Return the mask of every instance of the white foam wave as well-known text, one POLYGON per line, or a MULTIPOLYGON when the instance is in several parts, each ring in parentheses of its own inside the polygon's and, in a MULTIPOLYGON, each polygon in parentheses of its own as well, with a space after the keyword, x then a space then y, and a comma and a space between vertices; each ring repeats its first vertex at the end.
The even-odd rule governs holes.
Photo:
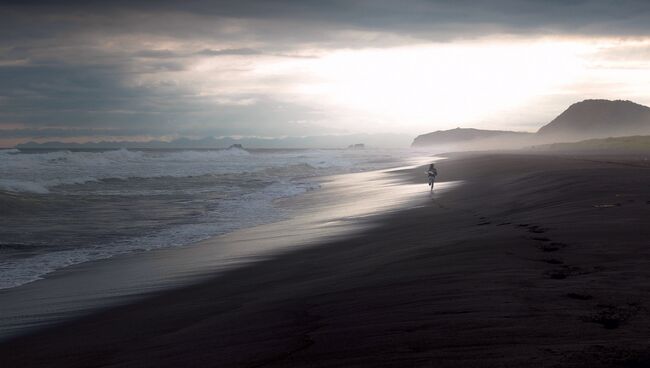
POLYGON ((284 210, 273 205, 273 200, 297 195, 316 188, 318 184, 306 181, 299 182, 276 182, 259 191, 240 196, 235 200, 226 201, 221 204, 218 212, 206 213, 202 223, 197 223, 174 226, 143 236, 108 244, 96 245, 74 249, 66 249, 39 254, 28 258, 11 259, 0 261, 0 289, 15 287, 41 279, 46 275, 62 268, 85 262, 109 258, 122 254, 181 246, 200 241, 216 235, 227 233, 245 227, 249 227, 278 220, 287 216, 284 210))
POLYGON ((124 149, 98 152, 83 152, 57 151, 42 153, 14 153, 0 161, 0 177, 6 180, 3 188, 18 191, 45 193, 55 187, 68 184, 80 184, 108 179, 151 178, 162 177, 186 177, 217 174, 255 173, 273 177, 298 177, 333 174, 354 169, 368 169, 385 165, 382 157, 390 157, 380 152, 373 152, 334 150, 319 150, 267 153, 252 153, 235 147, 227 150, 183 151, 133 151, 124 149))
MULTIPOLYGON (((410 156, 410 152, 319 150, 273 152, 250 152, 235 148, 229 150, 181 151, 132 151, 124 149, 100 152, 82 152, 60 151, 36 153, 13 152, 0 154, 5 155, 0 162, 0 190, 57 195, 57 204, 68 199, 75 201, 71 196, 92 194, 91 202, 102 195, 141 196, 138 200, 146 201, 149 196, 171 195, 192 201, 199 200, 214 201, 215 205, 207 207, 197 222, 180 225, 176 223, 162 224, 149 235, 115 241, 97 237, 97 244, 71 249, 60 248, 42 249, 42 253, 26 258, 7 258, 0 261, 0 288, 12 287, 36 280, 55 270, 75 264, 130 252, 183 245, 241 228, 278 220, 286 215, 273 202, 279 198, 294 196, 318 187, 317 176, 388 167, 391 163, 401 164, 401 157, 410 156), (89 182, 97 182, 83 187, 61 187, 70 184, 83 184, 89 182), (179 180, 156 180, 168 177, 183 178, 179 180), (125 179, 115 183, 111 178, 125 179)), ((165 200, 157 198, 159 209, 164 212, 167 207, 165 200)), ((125 219, 108 217, 118 225, 125 219)), ((144 229, 132 234, 142 235, 149 230, 144 229)), ((189 209, 177 203, 174 208, 189 209)))
POLYGON ((247 157, 251 155, 251 153, 243 149, 235 147, 232 147, 225 150, 215 150, 193 151, 181 151, 169 153, 169 159, 176 161, 187 161, 191 162, 210 161, 224 157, 247 157))
POLYGON ((13 192, 24 192, 31 193, 46 194, 50 192, 44 185, 37 183, 28 181, 24 181, 9 179, 0 179, 0 190, 8 191, 13 192))

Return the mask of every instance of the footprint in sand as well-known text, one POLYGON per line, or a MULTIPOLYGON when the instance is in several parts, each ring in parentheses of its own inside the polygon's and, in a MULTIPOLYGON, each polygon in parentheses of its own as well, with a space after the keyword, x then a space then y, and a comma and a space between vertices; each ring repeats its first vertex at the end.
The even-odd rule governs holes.
POLYGON ((593 207, 596 208, 608 208, 619 207, 622 205, 619 203, 616 203, 612 204, 594 204, 593 207))
POLYGON ((629 304, 619 305, 599 304, 596 306, 598 310, 591 315, 583 317, 583 321, 587 322, 596 323, 607 329, 616 329, 635 315, 640 309, 640 305, 637 303, 627 303, 629 304))
POLYGON ((544 274, 549 278, 558 280, 562 280, 567 278, 588 273, 579 267, 567 265, 563 265, 561 266, 549 271, 546 271, 544 274))
POLYGON ((530 227, 529 226, 528 232, 535 233, 544 233, 549 229, 543 228, 535 225, 530 227))
POLYGON ((598 272, 605 270, 605 268, 601 266, 594 266, 591 270, 587 270, 577 266, 566 265, 562 265, 552 270, 548 271, 544 273, 548 278, 559 280, 565 279, 571 277, 582 275, 590 274, 598 272))
POLYGON ((477 217, 482 221, 478 223, 477 226, 480 226, 487 225, 491 224, 491 220, 490 222, 486 217, 482 216, 480 216, 476 213, 473 213, 473 215, 477 217))
POLYGON ((530 239, 537 241, 547 242, 551 241, 551 239, 544 237, 533 237, 530 239))
POLYGON ((571 293, 567 293, 566 296, 571 299, 581 300, 584 301, 593 299, 593 296, 589 294, 579 293, 569 292, 571 293))
POLYGON ((552 252, 557 251, 566 247, 567 245, 563 243, 557 242, 553 242, 549 243, 545 243, 539 246, 540 250, 544 251, 545 252, 552 252))
POLYGON ((548 258, 541 260, 546 263, 551 264, 557 265, 565 263, 562 260, 554 258, 548 258))

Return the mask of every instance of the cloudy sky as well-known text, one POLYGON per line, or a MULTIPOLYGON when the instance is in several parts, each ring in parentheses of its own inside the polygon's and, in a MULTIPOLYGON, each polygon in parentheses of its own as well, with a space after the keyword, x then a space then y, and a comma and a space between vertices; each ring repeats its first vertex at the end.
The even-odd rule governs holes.
POLYGON ((591 98, 628 99, 650 106, 650 1, 513 0, 477 1, 414 0, 410 1, 361 0, 145 1, 34 1, 0 1, 0 147, 28 140, 86 141, 107 139, 142 140, 158 138, 221 136, 256 136, 265 137, 384 132, 415 134, 456 126, 534 131, 576 101, 591 98))

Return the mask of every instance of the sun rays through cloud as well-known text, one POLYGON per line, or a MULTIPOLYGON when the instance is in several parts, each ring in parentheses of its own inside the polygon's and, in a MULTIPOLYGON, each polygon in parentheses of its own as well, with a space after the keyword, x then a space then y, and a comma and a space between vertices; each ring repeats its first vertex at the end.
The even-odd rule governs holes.
POLYGON ((100 137, 108 126, 114 136, 262 136, 266 137, 354 132, 387 132, 411 134, 470 125, 482 128, 534 130, 574 102, 588 98, 628 99, 649 105, 648 86, 650 82, 650 32, 646 6, 636 2, 617 7, 595 1, 576 6, 559 4, 544 6, 523 0, 515 10, 508 1, 495 1, 493 6, 411 2, 400 7, 386 3, 353 2, 335 7, 307 2, 298 7, 290 1, 270 4, 253 2, 251 6, 190 2, 183 10, 169 1, 155 5, 137 2, 114 5, 63 3, 58 6, 23 6, 17 3, 3 7, 0 43, 0 122, 5 146, 32 138, 47 139, 67 129, 66 139, 73 139, 74 132, 96 132, 100 137))

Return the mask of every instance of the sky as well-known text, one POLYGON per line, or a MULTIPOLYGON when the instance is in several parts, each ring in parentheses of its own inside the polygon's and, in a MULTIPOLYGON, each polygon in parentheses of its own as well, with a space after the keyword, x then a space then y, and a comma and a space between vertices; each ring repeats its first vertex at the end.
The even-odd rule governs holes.
POLYGON ((625 99, 650 106, 650 1, 525 0, 459 1, 429 0, 388 1, 382 0, 311 1, 268 0, 212 1, 197 0, 179 1, 96 1, 0 1, 0 147, 27 141, 169 140, 178 137, 273 137, 360 133, 384 133, 417 134, 458 127, 535 131, 573 103, 590 98, 625 99))

